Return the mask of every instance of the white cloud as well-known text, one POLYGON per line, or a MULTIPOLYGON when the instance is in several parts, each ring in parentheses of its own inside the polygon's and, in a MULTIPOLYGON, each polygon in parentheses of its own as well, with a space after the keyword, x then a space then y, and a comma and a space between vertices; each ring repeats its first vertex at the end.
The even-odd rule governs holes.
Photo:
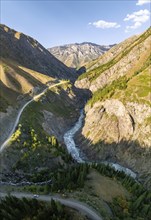
POLYGON ((144 10, 140 10, 136 12, 134 12, 131 14, 127 14, 126 18, 124 18, 124 21, 128 22, 127 21, 133 22, 132 23, 132 25, 126 26, 126 30, 124 31, 128 32, 133 29, 136 29, 140 27, 141 25, 142 27, 142 24, 149 20, 150 14, 149 10, 145 9, 144 10))
POLYGON ((130 31, 131 30, 139 28, 142 24, 139 22, 138 22, 134 23, 134 24, 130 26, 126 26, 126 30, 125 31, 126 33, 130 31))
POLYGON ((140 6, 148 3, 151 3, 151 0, 137 0, 139 1, 135 4, 140 6))
POLYGON ((101 20, 98 20, 98 21, 91 23, 90 21, 89 25, 92 25, 96 27, 97 28, 107 29, 108 28, 118 28, 121 26, 115 22, 109 22, 101 20))

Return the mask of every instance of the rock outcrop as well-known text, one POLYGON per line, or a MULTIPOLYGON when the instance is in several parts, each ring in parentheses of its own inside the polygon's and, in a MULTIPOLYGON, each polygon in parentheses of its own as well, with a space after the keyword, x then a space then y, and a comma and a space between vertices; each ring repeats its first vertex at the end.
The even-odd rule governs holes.
POLYGON ((125 106, 121 101, 113 99, 102 102, 96 102, 91 109, 90 105, 85 107, 85 113, 86 115, 83 128, 82 127, 81 133, 77 133, 76 141, 77 145, 82 149, 89 159, 98 160, 108 160, 112 162, 116 162, 122 165, 130 168, 135 171, 138 175, 139 179, 143 181, 146 186, 151 186, 151 163, 150 159, 151 155, 151 130, 150 124, 147 124, 146 121, 150 116, 151 111, 149 106, 143 104, 129 103, 125 106))
POLYGON ((149 29, 140 36, 135 36, 114 47, 105 54, 96 60, 91 62, 87 67, 88 71, 79 77, 75 84, 78 88, 88 89, 93 93, 91 98, 85 107, 85 119, 82 130, 77 134, 76 141, 88 157, 95 160, 108 160, 113 162, 117 162, 137 172, 139 177, 147 186, 151 186, 151 116, 151 105, 150 74, 150 55, 151 33, 151 29, 149 29))

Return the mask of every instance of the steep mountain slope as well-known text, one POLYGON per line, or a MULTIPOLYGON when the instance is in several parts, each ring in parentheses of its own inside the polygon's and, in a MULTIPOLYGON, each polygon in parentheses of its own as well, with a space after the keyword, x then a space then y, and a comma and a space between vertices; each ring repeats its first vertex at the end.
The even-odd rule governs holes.
MULTIPOLYGON (((49 85, 56 83, 60 79, 67 78, 72 80, 76 77, 74 73, 67 67, 52 55, 34 39, 21 33, 15 31, 4 25, 0 25, 0 35, 1 39, 0 44, 1 57, 0 62, 0 120, 1 134, 0 143, 2 143, 5 139, 12 127, 17 114, 19 109, 29 100, 36 94, 41 92, 43 90, 49 85)), ((64 96, 68 96, 68 94, 64 94, 64 96)))
MULTIPOLYGON (((13 175, 14 171, 23 170, 27 172, 39 168, 39 169, 47 167, 52 168, 57 167, 71 159, 64 148, 58 144, 56 138, 61 142, 63 142, 63 135, 66 130, 70 128, 77 118, 79 114, 79 102, 73 90, 72 85, 69 81, 63 80, 64 84, 47 91, 40 99, 30 103, 21 116, 20 121, 22 127, 18 126, 12 137, 12 142, 10 143, 10 147, 6 148, 1 154, 1 174, 9 172, 13 175), (39 157, 41 162, 38 162, 37 155, 41 155, 39 157), (34 131, 34 138, 33 135, 33 129, 34 131)), ((22 106, 34 96, 44 90, 48 85, 55 84, 62 78, 66 78, 73 79, 71 70, 55 58, 35 40, 23 34, 16 32, 5 26, 1 25, 1 44, 0 77, 0 145, 5 141, 13 127, 18 113, 22 106)))
POLYGON ((18 101, 24 97, 27 97, 33 94, 37 90, 41 88, 41 89, 49 82, 54 80, 53 78, 42 74, 32 70, 18 65, 16 62, 5 59, 1 59, 0 64, 0 104, 0 110, 1 112, 5 112, 9 105, 10 106, 17 106, 17 101, 18 101))
MULTIPOLYGON (((92 89, 93 94, 92 98, 87 104, 85 108, 86 117, 82 133, 78 135, 76 141, 89 158, 98 159, 99 163, 76 163, 68 152, 63 142, 65 132, 71 127, 70 134, 67 139, 69 144, 74 144, 69 136, 73 134, 71 131, 79 115, 80 110, 83 106, 89 91, 89 85, 86 90, 79 84, 80 89, 75 89, 69 80, 64 80, 62 84, 50 88, 40 97, 36 99, 24 108, 14 134, 12 135, 8 145, 0 154, 0 159, 1 163, 0 170, 1 190, 8 190, 8 195, 13 191, 29 191, 33 194, 45 194, 56 193, 63 197, 67 197, 77 199, 88 204, 105 219, 136 219, 149 220, 151 211, 150 206, 150 192, 145 190, 142 186, 133 179, 121 172, 116 171, 112 168, 101 163, 99 161, 106 160, 117 161, 127 167, 130 167, 140 174, 146 185, 150 186, 150 138, 149 134, 150 112, 150 85, 148 76, 150 63, 149 57, 141 45, 141 52, 143 55, 140 60, 144 62, 137 66, 131 71, 127 71, 123 77, 118 76, 118 72, 119 68, 114 72, 116 80, 112 80, 104 86, 95 91, 92 89)), ((1 98, 0 129, 2 141, 7 137, 12 127, 19 109, 24 104, 34 95, 45 89, 47 85, 55 84, 59 81, 47 75, 41 64, 37 64, 33 58, 33 68, 27 56, 24 56, 24 49, 21 53, 21 56, 27 59, 27 63, 21 60, 16 53, 16 48, 11 51, 10 47, 10 54, 14 54, 15 58, 5 54, 1 60, 1 98), (39 65, 40 72, 35 71, 38 67, 34 65, 39 65), (27 68, 29 62, 30 68, 27 68)), ((146 44, 143 37, 142 42, 146 46, 145 50, 148 50, 148 40, 146 44)), ((4 215, 10 217, 9 213, 3 209, 4 215)), ((41 219, 48 219, 40 214, 41 219)), ((95 80, 100 76, 97 72, 95 80)), ((57 203, 57 211, 61 210, 57 203)), ((79 215, 75 219, 82 219, 79 215)), ((53 71, 52 76, 57 76, 53 71)), ((132 59, 132 65, 136 61, 132 59)), ((5 210, 10 210, 11 206, 5 210)), ((15 209, 16 217, 18 214, 15 209)), ((74 219, 73 211, 71 213, 74 219)), ((53 218, 56 218, 53 212, 53 218)))
POLYGON ((120 43, 116 45, 112 45, 114 46, 109 50, 102 56, 100 56, 96 59, 92 61, 85 64, 85 69, 86 67, 87 72, 93 69, 110 61, 114 58, 120 53, 123 51, 132 43, 139 37, 135 35, 136 36, 133 36, 127 39, 123 42, 120 43))
MULTIPOLYGON (((63 135, 65 131, 69 129, 76 120, 78 116, 79 112, 79 103, 72 89, 72 85, 67 81, 67 82, 55 88, 50 88, 46 93, 46 94, 34 102, 30 103, 25 109, 22 114, 20 120, 19 125, 13 135, 8 148, 7 148, 0 154, 1 164, 1 173, 4 173, 16 171, 19 169, 28 173, 32 172, 36 169, 51 168, 57 167, 60 163, 64 165, 64 158, 69 156, 63 146, 56 146, 58 142, 63 143, 63 135)), ((3 129, 1 131, 5 128, 8 118, 7 114, 7 120, 1 120, 3 129)), ((0 136, 4 137, 4 133, 0 136)))
POLYGON ((109 51, 104 55, 91 63, 88 68, 88 72, 84 73, 76 82, 75 85, 80 88, 89 88, 93 93, 92 97, 87 104, 85 108, 86 116, 84 126, 80 134, 79 134, 76 142, 81 144, 82 148, 87 154, 91 158, 116 161, 132 169, 138 173, 141 180, 141 177, 147 186, 151 186, 151 163, 150 159, 151 155, 151 128, 150 126, 151 122, 150 118, 151 112, 151 92, 150 85, 151 79, 149 74, 150 70, 150 56, 151 34, 151 29, 149 29, 140 36, 135 36, 116 46, 109 51), (110 56, 106 57, 108 53, 110 56))
POLYGON ((83 65, 87 62, 92 61, 92 60, 97 58, 112 47, 114 45, 103 46, 105 45, 99 45, 92 43, 88 42, 84 42, 82 43, 68 44, 66 45, 54 47, 48 49, 54 56, 65 64, 70 67, 77 68, 81 67, 83 65))
MULTIPOLYGON (((42 97, 35 100, 25 107, 21 115, 20 120, 13 135, 11 136, 11 140, 8 145, 0 155, 1 166, 0 171, 0 179, 5 178, 7 182, 8 179, 13 177, 15 181, 19 171, 19 176, 24 176, 23 172, 33 174, 36 170, 57 168, 68 163, 72 162, 71 156, 67 152, 63 145, 63 135, 65 131, 69 129, 76 120, 79 114, 80 102, 77 98, 69 80, 63 80, 63 84, 56 87, 50 88, 44 93, 42 97), (58 142, 62 143, 61 146, 58 142)), ((14 126, 14 123, 22 107, 37 94, 41 93, 47 87, 58 83, 60 79, 67 78, 73 80, 75 76, 72 71, 53 56, 35 40, 21 33, 19 33, 3 25, 0 26, 1 35, 0 50, 1 48, 0 73, 0 144, 1 146, 8 137, 14 126)))
POLYGON ((141 35, 142 36, 133 37, 127 40, 121 44, 114 47, 108 52, 103 56, 99 58, 93 63, 91 67, 89 65, 88 70, 85 74, 80 75, 79 80, 78 80, 76 85, 79 87, 86 88, 90 88, 91 91, 94 92, 100 88, 104 87, 106 84, 110 83, 114 80, 115 80, 124 75, 132 73, 141 67, 150 54, 150 29, 141 35), (94 63, 98 63, 97 65, 94 63), (109 53, 109 58, 108 56, 109 53), (113 54, 112 56, 110 55, 113 54), (90 69, 93 68, 92 70, 90 69))
POLYGON ((15 61, 19 64, 27 68, 40 72, 44 74, 52 77, 65 78, 74 78, 74 75, 73 75, 71 70, 58 60, 43 47, 39 42, 32 38, 22 33, 16 31, 4 25, 0 25, 0 41, 1 57, 7 59, 11 59, 9 60, 15 61))
POLYGON ((62 78, 75 79, 75 74, 71 70, 58 60, 52 55, 41 45, 37 41, 30 37, 22 33, 17 32, 2 24, 0 26, 0 87, 0 111, 5 113, 8 106, 16 105, 22 96, 23 95, 29 96, 33 91, 37 91, 41 88, 47 83, 55 78, 62 79, 62 78))

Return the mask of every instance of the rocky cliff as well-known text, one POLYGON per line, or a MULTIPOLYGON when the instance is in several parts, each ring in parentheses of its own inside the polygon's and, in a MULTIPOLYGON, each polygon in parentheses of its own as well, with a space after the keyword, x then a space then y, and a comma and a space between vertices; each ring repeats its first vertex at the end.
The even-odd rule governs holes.
POLYGON ((101 55, 103 54, 110 49, 113 45, 107 45, 109 46, 102 45, 98 45, 93 43, 87 42, 82 42, 84 43, 79 43, 63 45, 64 46, 53 47, 48 49, 54 56, 65 64, 69 67, 78 68, 82 66, 87 62, 92 61, 92 60, 97 58, 101 55))
POLYGON ((151 107, 150 72, 150 56, 151 34, 151 29, 149 29, 140 36, 135 36, 116 46, 95 61, 93 61, 94 69, 89 65, 87 72, 83 74, 75 84, 78 88, 86 88, 92 91, 92 97, 88 102, 85 108, 85 113, 86 115, 83 127, 81 133, 77 135, 77 144, 80 144, 88 157, 93 159, 115 161, 132 169, 139 174, 139 178, 149 187, 151 184, 151 122, 151 107), (111 55, 108 58, 107 54, 111 55))

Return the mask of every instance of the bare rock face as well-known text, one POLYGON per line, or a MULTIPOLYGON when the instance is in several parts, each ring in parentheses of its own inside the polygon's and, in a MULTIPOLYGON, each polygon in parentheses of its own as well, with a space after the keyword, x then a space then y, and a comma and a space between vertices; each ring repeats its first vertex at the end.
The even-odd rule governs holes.
POLYGON ((150 106, 144 104, 140 104, 132 102, 128 102, 127 104, 126 102, 126 107, 128 110, 130 114, 132 119, 133 119, 133 124, 134 130, 132 138, 135 142, 136 140, 141 144, 142 148, 146 148, 150 149, 151 147, 151 126, 149 122, 147 122, 147 118, 148 120, 151 114, 151 110, 150 106))
POLYGON ((85 110, 86 114, 85 122, 84 126, 82 130, 82 135, 90 140, 94 144, 98 142, 98 140, 102 140, 106 142, 115 142, 117 143, 123 140, 132 141, 136 140, 140 142, 142 146, 146 146, 146 147, 150 146, 149 142, 150 140, 149 135, 151 132, 151 130, 149 130, 149 126, 145 126, 144 122, 150 115, 150 107, 146 105, 142 104, 134 103, 130 102, 125 105, 120 101, 115 99, 109 99, 102 102, 96 102, 91 109, 90 106, 86 106, 85 110), (146 134, 146 138, 144 138, 144 134, 146 134), (148 143, 149 145, 145 144, 148 143))
POLYGON ((123 104, 123 103, 117 100, 106 100, 104 103, 104 107, 106 111, 106 113, 110 115, 114 115, 118 120, 118 125, 119 137, 119 141, 123 139, 129 139, 129 138, 133 133, 133 126, 131 118, 127 110, 123 104))
POLYGON ((140 124, 143 123, 144 119, 145 121, 145 118, 149 117, 151 113, 151 108, 150 110, 149 106, 147 106, 144 104, 140 104, 132 102, 127 102, 126 105, 127 108, 134 119, 134 121, 135 121, 140 124))
POLYGON ((107 45, 109 46, 102 45, 98 45, 93 43, 87 42, 83 42, 85 43, 66 44, 68 45, 59 46, 50 48, 47 50, 51 53, 58 59, 62 62, 69 67, 76 68, 78 68, 85 64, 85 63, 97 58, 101 55, 103 54, 110 49, 113 45, 107 45))
POLYGON ((76 118, 73 117, 66 119, 62 117, 56 117, 56 115, 51 112, 44 110, 43 112, 44 118, 44 122, 42 124, 43 129, 51 136, 53 136, 57 137, 58 141, 64 142, 63 141, 63 136, 65 132, 66 131, 67 131, 72 124, 73 123, 75 122, 76 118))
POLYGON ((118 100, 110 99, 112 100, 107 100, 104 102, 99 102, 95 103, 93 107, 88 110, 86 110, 86 115, 85 124, 82 131, 82 134, 94 143, 96 143, 100 140, 106 141, 112 143, 110 142, 115 142, 117 143, 124 139, 125 140, 129 140, 130 138, 133 134, 134 130, 133 126, 133 122, 129 113, 125 106, 124 107, 123 103, 118 100))
POLYGON ((110 142, 114 140, 114 141, 118 142, 119 137, 118 130, 118 122, 115 116, 114 120, 109 120, 112 118, 112 114, 107 114, 106 110, 103 104, 103 103, 98 102, 92 107, 94 108, 87 109, 86 107, 86 115, 85 122, 84 126, 82 130, 82 135, 85 137, 93 144, 97 143, 100 140, 106 139, 110 142))
POLYGON ((51 136, 55 136, 59 142, 63 143, 63 137, 64 133, 72 127, 77 120, 79 115, 80 110, 83 105, 83 95, 81 94, 82 98, 76 96, 76 92, 73 87, 71 88, 65 88, 60 91, 59 94, 60 95, 53 93, 51 95, 47 96, 46 100, 42 100, 44 101, 48 101, 55 107, 53 110, 53 108, 48 111, 47 109, 43 109, 42 112, 44 118, 43 119, 42 126, 45 132, 46 132, 51 136))
POLYGON ((116 99, 108 99, 102 102, 96 102, 93 106, 87 105, 85 108, 85 113, 86 115, 84 125, 80 134, 77 135, 76 140, 77 143, 82 149, 88 157, 89 159, 108 160, 113 162, 117 162, 132 169, 139 174, 140 180, 143 175, 143 181, 147 181, 144 183, 150 187, 151 182, 150 178, 146 178, 147 176, 151 176, 151 163, 150 159, 151 153, 151 132, 150 125, 146 125, 145 121, 149 117, 151 112, 150 107, 144 104, 140 104, 131 102, 124 104, 120 101, 116 99))
POLYGON ((75 86, 78 88, 87 89, 89 89, 91 85, 90 81, 86 78, 83 79, 75 82, 75 86))

